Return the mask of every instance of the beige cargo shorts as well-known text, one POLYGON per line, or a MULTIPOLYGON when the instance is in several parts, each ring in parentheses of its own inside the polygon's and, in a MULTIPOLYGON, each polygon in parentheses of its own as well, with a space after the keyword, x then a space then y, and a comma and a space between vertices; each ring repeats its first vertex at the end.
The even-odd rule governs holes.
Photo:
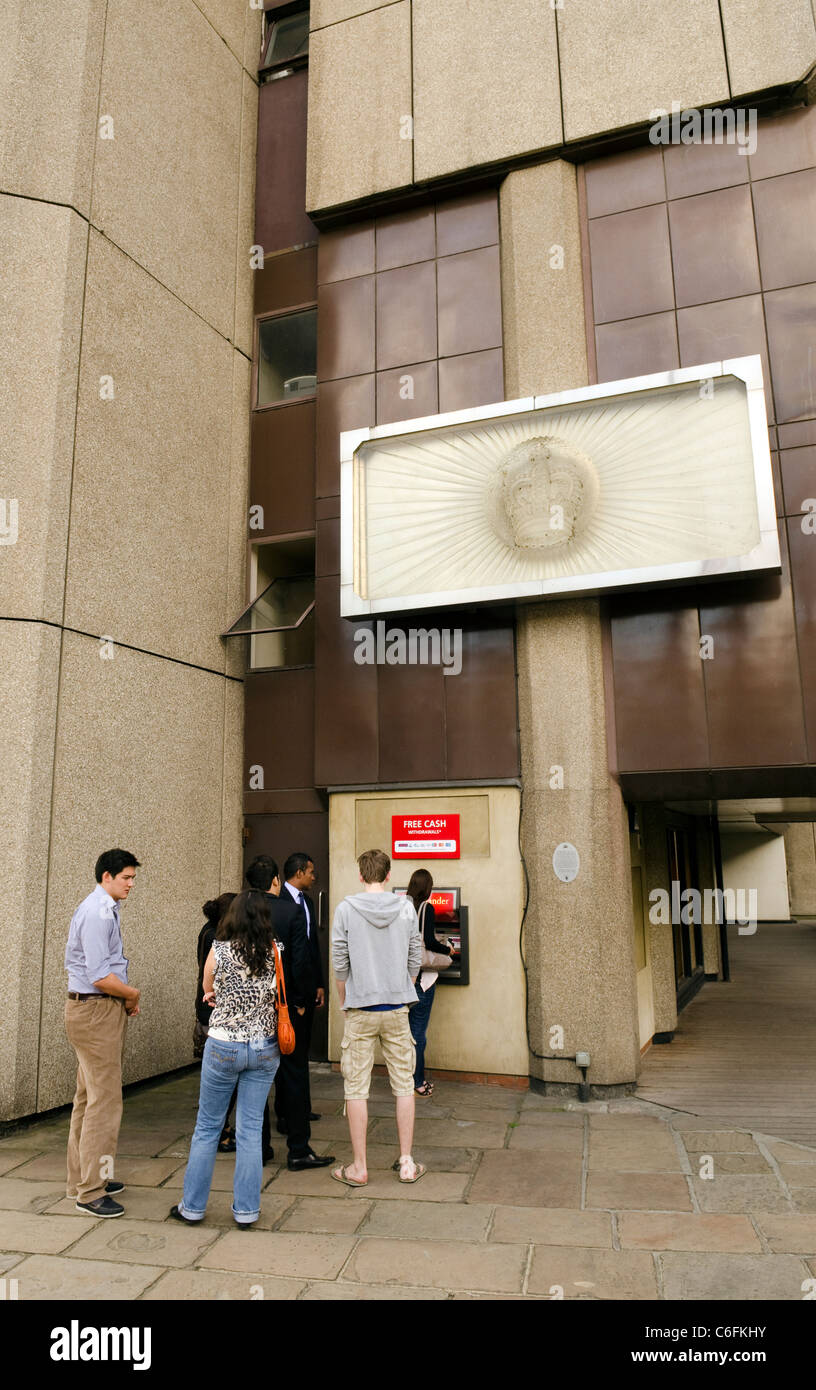
POLYGON ((341 1047, 341 1070, 344 1080, 344 1093, 346 1100, 368 1099, 375 1054, 375 1043, 379 1039, 393 1094, 398 1098, 414 1094, 415 1045, 408 1022, 408 1005, 388 1011, 372 1011, 350 1008, 346 1010, 344 1035, 341 1047))

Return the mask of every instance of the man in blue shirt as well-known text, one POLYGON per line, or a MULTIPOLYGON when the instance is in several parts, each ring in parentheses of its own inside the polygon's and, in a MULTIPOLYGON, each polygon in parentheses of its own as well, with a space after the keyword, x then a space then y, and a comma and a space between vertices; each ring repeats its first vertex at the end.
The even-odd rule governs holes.
POLYGON ((128 961, 124 955, 119 915, 121 903, 127 900, 140 862, 128 851, 113 849, 101 854, 95 866, 96 888, 81 902, 71 921, 65 956, 68 984, 65 1018, 66 1033, 77 1057, 78 1069, 68 1145, 67 1196, 76 1198, 77 1211, 106 1218, 122 1216, 125 1208, 113 1199, 124 1187, 111 1179, 122 1115, 122 1057, 127 1019, 139 1014, 140 990, 128 984, 128 961))

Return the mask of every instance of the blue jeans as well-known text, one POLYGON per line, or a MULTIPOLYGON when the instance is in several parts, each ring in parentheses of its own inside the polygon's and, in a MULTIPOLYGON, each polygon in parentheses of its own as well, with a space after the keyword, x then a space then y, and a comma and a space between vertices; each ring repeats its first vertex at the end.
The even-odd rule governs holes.
POLYGON ((436 981, 428 990, 424 991, 416 984, 417 1003, 409 1009, 409 1024, 416 1048, 416 1063, 414 1075, 414 1085, 419 1088, 424 1082, 424 1059, 428 1024, 435 993, 436 981))
POLYGON ((227 1042, 207 1037, 203 1055, 198 1115, 185 1174, 183 1197, 179 1205, 179 1212, 191 1221, 203 1220, 210 1191, 218 1144, 234 1088, 237 1080, 236 1137, 233 1214, 238 1224, 252 1224, 260 1215, 260 1194, 263 1168, 261 1130, 268 1094, 278 1068, 280 1056, 276 1040, 265 1039, 257 1043, 227 1042))

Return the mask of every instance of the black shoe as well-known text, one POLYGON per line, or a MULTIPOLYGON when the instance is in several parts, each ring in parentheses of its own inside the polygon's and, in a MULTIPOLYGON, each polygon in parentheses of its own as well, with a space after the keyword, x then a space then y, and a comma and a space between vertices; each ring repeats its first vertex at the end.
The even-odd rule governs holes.
POLYGON ((283 1135, 288 1134, 288 1124, 286 1120, 279 1118, 276 1126, 277 1132, 283 1135))
POLYGON ((287 1162, 287 1169, 295 1171, 326 1167, 333 1163, 336 1158, 332 1155, 326 1155, 318 1156, 309 1149, 306 1154, 301 1156, 289 1156, 287 1162))
POLYGON ((180 1211, 178 1205, 173 1205, 169 1212, 169 1216, 185 1224, 196 1225, 201 1223, 198 1221, 192 1220, 184 1216, 180 1211))
POLYGON ((274 1150, 272 1147, 265 1148, 262 1153, 262 1161, 263 1165, 274 1159, 274 1150))
POLYGON ((323 1117, 317 1113, 311 1112, 308 1117, 310 1122, 316 1122, 318 1121, 323 1117))
POLYGON ((125 1190, 125 1186, 123 1183, 116 1181, 110 1181, 106 1183, 106 1195, 113 1197, 118 1195, 125 1190))
POLYGON ((97 1217, 104 1218, 113 1218, 123 1216, 126 1209, 106 1195, 94 1201, 87 1203, 76 1202, 75 1206, 77 1211, 97 1217))
POLYGON ((234 1217, 234 1224, 241 1230, 248 1230, 253 1228, 257 1223, 257 1221, 249 1222, 238 1222, 234 1217))

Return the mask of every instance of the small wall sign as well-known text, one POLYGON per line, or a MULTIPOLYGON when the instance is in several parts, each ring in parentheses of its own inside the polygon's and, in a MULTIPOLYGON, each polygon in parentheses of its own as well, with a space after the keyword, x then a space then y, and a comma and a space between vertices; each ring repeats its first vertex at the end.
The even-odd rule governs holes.
POLYGON ((563 882, 567 883, 572 881, 577 877, 580 866, 580 858, 576 847, 569 842, 561 842, 554 851, 552 859, 553 869, 557 877, 563 882))

